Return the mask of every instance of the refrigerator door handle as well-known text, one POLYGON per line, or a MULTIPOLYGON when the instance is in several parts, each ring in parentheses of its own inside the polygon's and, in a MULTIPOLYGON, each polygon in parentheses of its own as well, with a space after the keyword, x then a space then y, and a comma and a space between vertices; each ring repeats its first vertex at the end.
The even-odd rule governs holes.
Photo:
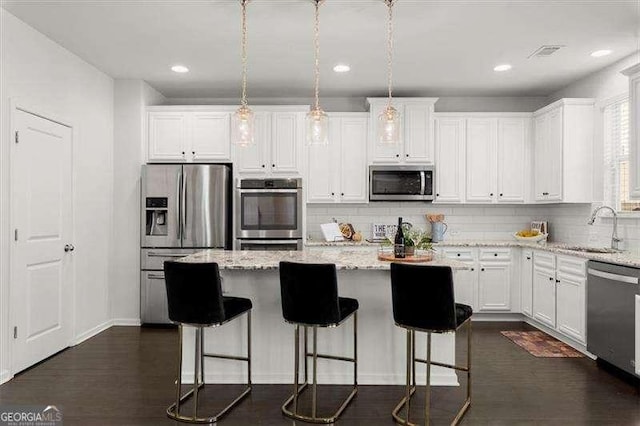
POLYGON ((181 202, 181 217, 182 237, 183 241, 186 236, 186 205, 187 189, 187 185, 186 178, 183 170, 182 177, 181 202))
POLYGON ((182 172, 179 172, 177 176, 176 193, 176 226, 177 230, 176 232, 178 241, 181 239, 181 195, 182 179, 183 177, 182 172))

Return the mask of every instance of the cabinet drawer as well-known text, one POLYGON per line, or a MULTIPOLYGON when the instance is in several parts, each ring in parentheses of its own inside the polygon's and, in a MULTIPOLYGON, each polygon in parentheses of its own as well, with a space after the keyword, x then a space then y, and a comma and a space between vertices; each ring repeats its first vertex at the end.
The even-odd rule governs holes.
POLYGON ((582 277, 586 277, 586 268, 587 260, 585 259, 561 256, 557 256, 557 272, 582 277))
POLYGON ((175 260, 196 252, 198 250, 192 249, 141 249, 141 270, 164 270, 164 262, 168 260, 175 260))
POLYGON ((490 261, 494 260, 505 261, 511 261, 511 250, 507 248, 481 248, 480 251, 480 261, 490 261))
POLYGON ((556 266, 556 256, 550 253, 538 251, 534 252, 534 264, 539 267, 555 270, 556 266))
POLYGON ((142 324, 170 324, 168 313, 167 297, 164 277, 164 273, 160 271, 142 271, 141 277, 140 312, 142 324))
POLYGON ((442 251, 446 258, 453 259, 465 262, 475 262, 475 249, 459 248, 443 248, 442 251))

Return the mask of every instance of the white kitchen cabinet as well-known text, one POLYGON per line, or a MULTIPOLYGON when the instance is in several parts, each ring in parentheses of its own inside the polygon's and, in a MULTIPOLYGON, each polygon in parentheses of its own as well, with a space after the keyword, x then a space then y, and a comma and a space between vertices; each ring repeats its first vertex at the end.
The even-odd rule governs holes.
POLYGON ((534 112, 534 199, 539 202, 561 202, 582 203, 591 202, 593 198, 592 184, 594 171, 593 166, 594 99, 562 99, 534 112))
POLYGON ((586 345, 586 269, 587 259, 561 255, 554 255, 550 253, 536 251, 534 255, 533 302, 533 315, 534 319, 581 343, 586 345))
POLYGON ((494 183, 496 178, 497 120, 492 118, 468 118, 466 121, 466 202, 477 202, 490 203, 494 200, 495 194, 495 187, 494 183))
POLYGON ((530 132, 531 122, 530 118, 499 118, 497 125, 497 203, 524 203, 528 198, 528 193, 530 164, 529 157, 531 144, 530 139, 530 132))
POLYGON ((450 167, 451 162, 438 160, 438 156, 449 149, 450 140, 461 135, 463 139, 463 150, 464 196, 457 202, 476 203, 523 203, 529 200, 530 172, 530 159, 531 143, 530 139, 531 113, 436 113, 436 172, 442 172, 441 179, 437 179, 436 184, 440 183, 444 189, 458 182, 450 167), (453 133, 455 124, 464 126, 464 132, 453 133))
POLYGON ((438 98, 393 98, 393 105, 400 115, 400 142, 396 144, 380 144, 377 135, 377 126, 379 114, 387 107, 387 98, 367 98, 370 107, 369 124, 370 128, 369 149, 369 164, 422 164, 427 165, 434 164, 435 152, 433 134, 433 123, 434 105, 438 98))
POLYGON ((164 111, 160 112, 150 112, 148 116, 148 161, 186 161, 186 151, 188 148, 187 131, 187 116, 184 112, 170 111, 164 111))
POLYGON ((367 203, 367 151, 368 115, 359 113, 344 113, 342 114, 329 114, 329 144, 324 146, 311 145, 306 147, 307 193, 307 203, 367 203))
POLYGON ((190 117, 191 141, 191 157, 193 161, 222 161, 229 160, 231 156, 230 135, 230 114, 223 112, 193 112, 190 117))
POLYGON ((511 296, 510 292, 511 282, 511 274, 510 263, 500 262, 485 262, 481 261, 478 284, 479 311, 511 311, 511 296))
POLYGON ((173 161, 190 162, 229 161, 231 157, 230 136, 230 112, 222 111, 212 111, 205 108, 199 109, 188 109, 182 110, 175 107, 150 107, 148 114, 148 138, 147 149, 149 162, 160 162, 173 161))
POLYGON ((556 325, 556 294, 555 271, 534 265, 533 274, 533 318, 554 329, 556 325))
MULTIPOLYGON (((640 199, 640 63, 623 71, 623 73, 629 77, 629 196, 633 199, 640 199)), ((636 360, 636 369, 640 368, 638 363, 636 360)))
POLYGON ((436 196, 435 203, 461 203, 464 199, 465 167, 465 120, 462 118, 450 117, 444 117, 435 119, 436 158, 435 173, 436 196))
POLYGON ((521 307, 523 314, 532 317, 533 315, 532 311, 533 291, 533 252, 530 250, 523 250, 521 253, 521 307))
POLYGON ((514 305, 512 301, 513 294, 512 289, 514 285, 512 274, 511 250, 507 248, 470 248, 442 247, 441 250, 445 257, 466 263, 471 269, 455 271, 454 280, 454 286, 456 293, 456 302, 471 305, 475 312, 510 312, 514 310, 514 305))
POLYGON ((442 248, 445 257, 459 261, 468 265, 469 269, 454 270, 454 290, 456 303, 466 304, 472 307, 475 312, 477 309, 477 289, 478 277, 476 249, 470 248, 442 248))
POLYGON ((303 156, 304 132, 304 107, 265 107, 253 107, 255 115, 255 131, 254 144, 246 147, 234 146, 234 155, 236 171, 239 175, 251 177, 280 176, 300 176, 303 156))

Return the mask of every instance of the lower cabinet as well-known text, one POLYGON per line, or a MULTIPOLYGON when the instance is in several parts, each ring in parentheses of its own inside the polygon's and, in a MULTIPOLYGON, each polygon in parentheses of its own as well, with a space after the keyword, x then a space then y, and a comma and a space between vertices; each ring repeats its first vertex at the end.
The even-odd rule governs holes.
POLYGON ((470 305, 477 312, 499 312, 512 311, 513 305, 511 300, 512 294, 511 289, 512 283, 511 250, 502 248, 464 248, 446 247, 441 249, 446 257, 463 262, 469 265, 471 269, 455 271, 454 284, 456 302, 470 305))
POLYGON ((544 252, 534 252, 533 282, 533 318, 543 324, 581 343, 586 343, 586 259, 551 254, 544 252))

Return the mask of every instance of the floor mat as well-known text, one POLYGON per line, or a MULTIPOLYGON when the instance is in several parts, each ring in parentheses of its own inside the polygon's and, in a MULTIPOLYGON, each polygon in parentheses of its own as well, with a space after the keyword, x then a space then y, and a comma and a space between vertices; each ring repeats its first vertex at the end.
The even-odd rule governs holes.
POLYGON ((500 333, 509 339, 519 346, 526 350, 535 357, 579 358, 584 356, 582 354, 568 345, 541 331, 502 331, 500 333))

